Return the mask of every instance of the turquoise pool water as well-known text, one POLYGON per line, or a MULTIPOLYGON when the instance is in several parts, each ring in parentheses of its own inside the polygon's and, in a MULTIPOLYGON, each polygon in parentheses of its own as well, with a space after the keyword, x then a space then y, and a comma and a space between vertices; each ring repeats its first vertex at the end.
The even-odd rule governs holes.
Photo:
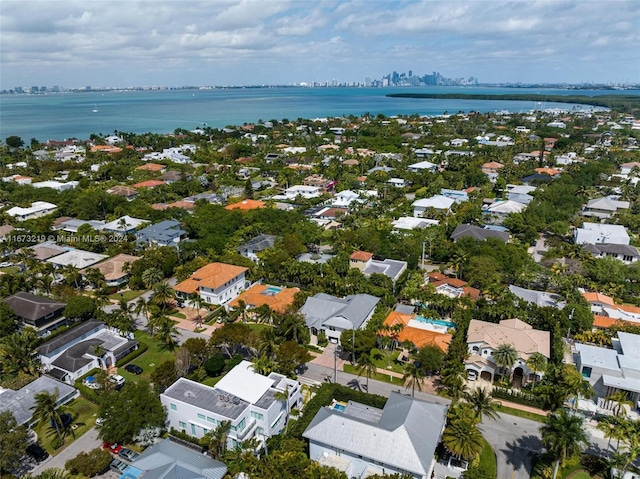
POLYGON ((341 404, 338 403, 333 406, 333 409, 341 411, 345 411, 346 407, 345 405, 341 404))
POLYGON ((416 320, 420 322, 428 324, 432 324, 442 326, 449 328, 455 328, 455 323, 454 323, 450 321, 431 319, 433 318, 426 318, 422 316, 416 316, 416 320))
POLYGON ((277 287, 273 286, 268 286, 261 294, 270 295, 272 296, 277 294, 282 291, 282 288, 277 287))

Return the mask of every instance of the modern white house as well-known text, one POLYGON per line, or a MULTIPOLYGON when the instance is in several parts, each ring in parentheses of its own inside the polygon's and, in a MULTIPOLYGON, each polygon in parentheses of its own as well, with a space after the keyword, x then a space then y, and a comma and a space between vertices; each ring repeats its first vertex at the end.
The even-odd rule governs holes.
POLYGON ((174 288, 178 299, 187 300, 191 294, 198 294, 203 301, 210 304, 224 304, 236 298, 246 288, 245 273, 249 268, 215 262, 217 263, 211 263, 199 269, 195 272, 187 279, 177 284, 174 288))
POLYGON ((331 206, 339 208, 348 208, 355 202, 361 201, 359 193, 349 190, 344 190, 337 193, 331 201, 331 206))
POLYGON ((625 227, 621 225, 616 225, 596 223, 590 223, 584 222, 582 228, 576 228, 574 232, 574 242, 577 244, 596 244, 601 243, 614 244, 629 245, 630 239, 625 227))
POLYGON ((319 197, 323 194, 323 188, 319 186, 295 185, 284 190, 282 194, 272 196, 272 199, 277 200, 288 200, 292 201, 299 197, 306 199, 311 199, 319 197))
POLYGON ((41 364, 46 374, 66 383, 73 384, 75 380, 95 368, 101 368, 105 369, 116 364, 118 360, 138 348, 138 342, 134 339, 122 336, 117 330, 109 327, 103 322, 95 320, 91 320, 77 326, 42 344, 38 349, 41 364))
POLYGON ((414 217, 422 217, 427 210, 431 208, 439 212, 449 212, 454 203, 457 203, 454 199, 441 195, 435 195, 434 197, 419 199, 413 202, 412 205, 414 209, 414 217))
POLYGON ((6 211, 7 214, 19 221, 24 221, 41 217, 52 213, 57 209, 57 205, 42 201, 36 201, 31 204, 31 206, 26 208, 15 206, 6 211))
POLYGON ((256 437, 261 443, 273 435, 278 434, 284 429, 291 409, 301 407, 300 383, 273 372, 266 376, 254 372, 252 362, 242 361, 229 372, 213 387, 184 378, 180 378, 159 397, 166 409, 169 426, 199 439, 226 420, 231 422, 226 442, 229 448, 234 448, 242 442, 256 437))
POLYGON ((392 226, 394 227, 394 231, 400 230, 404 230, 423 229, 427 227, 440 225, 438 220, 429 219, 414 217, 401 217, 391 222, 392 226))
POLYGON ((514 380, 532 379, 534 372, 530 370, 526 363, 531 354, 537 352, 549 359, 551 343, 550 332, 533 329, 530 325, 518 319, 501 320, 498 324, 474 319, 470 321, 467 340, 469 355, 465 363, 466 373, 492 382, 499 369, 493 357, 493 353, 501 344, 509 344, 517 350, 517 359, 514 365, 513 372, 514 380))
POLYGON ((612 338, 613 349, 578 343, 573 346, 573 358, 577 369, 593 388, 595 393, 598 406, 609 410, 613 406, 606 403, 605 398, 618 391, 627 391, 627 397, 633 404, 633 409, 640 410, 640 335, 618 332, 618 338, 612 338))
POLYGON ((50 188, 60 192, 76 188, 80 182, 77 181, 61 182, 53 180, 48 180, 46 181, 32 183, 31 186, 35 188, 50 188))
POLYGON ((407 167, 408 171, 415 173, 418 173, 424 171, 430 171, 432 172, 438 170, 438 165, 427 161, 424 161, 412 164, 407 167))
POLYGON ((383 409, 376 408, 352 401, 345 403, 335 402, 320 409, 303 434, 309 442, 309 458, 321 465, 334 467, 345 473, 350 478, 364 478, 373 475, 398 474, 416 479, 431 479, 436 465, 435 453, 445 427, 448 406, 419 400, 393 391, 383 409))

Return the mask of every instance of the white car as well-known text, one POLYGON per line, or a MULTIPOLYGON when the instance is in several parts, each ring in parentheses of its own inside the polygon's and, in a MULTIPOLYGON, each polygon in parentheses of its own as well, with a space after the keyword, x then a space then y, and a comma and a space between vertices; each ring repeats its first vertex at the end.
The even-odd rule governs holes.
POLYGON ((109 380, 115 384, 116 385, 116 389, 120 389, 124 384, 125 382, 125 378, 119 375, 115 374, 109 376, 109 380))
POLYGON ((11 267, 13 264, 10 262, 1 262, 0 264, 0 268, 4 268, 11 267))
POLYGON ((478 376, 478 374, 477 372, 472 370, 468 370, 467 373, 467 379, 471 381, 473 381, 477 380, 478 376))

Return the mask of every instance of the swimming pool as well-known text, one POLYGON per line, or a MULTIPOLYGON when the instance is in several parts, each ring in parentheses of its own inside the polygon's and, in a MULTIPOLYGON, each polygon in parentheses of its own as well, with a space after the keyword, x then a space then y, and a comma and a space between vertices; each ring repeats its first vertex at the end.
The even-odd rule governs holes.
POLYGON ((422 316, 416 316, 415 319, 421 323, 438 325, 441 326, 449 328, 455 328, 456 324, 450 321, 431 319, 433 318, 426 318, 422 316))
POLYGON ((281 292, 282 290, 283 289, 278 287, 272 286, 270 286, 266 288, 262 293, 263 294, 272 296, 277 294, 281 292))
POLYGON ((346 407, 345 405, 340 403, 337 403, 333 405, 333 409, 337 410, 342 412, 345 411, 346 407))

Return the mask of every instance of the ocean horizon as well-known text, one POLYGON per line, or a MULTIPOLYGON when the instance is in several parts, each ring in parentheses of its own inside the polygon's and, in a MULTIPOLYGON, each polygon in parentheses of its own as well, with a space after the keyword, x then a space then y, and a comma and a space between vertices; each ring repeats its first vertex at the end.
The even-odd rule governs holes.
POLYGON ((42 142, 51 139, 60 140, 69 138, 88 139, 91 134, 109 135, 116 131, 136 133, 170 133, 179 128, 190 130, 205 126, 220 128, 264 121, 301 118, 308 119, 365 114, 393 116, 414 114, 432 116, 448 113, 477 111, 483 113, 502 111, 524 113, 536 109, 598 109, 591 106, 560 103, 547 103, 530 101, 426 99, 390 98, 384 95, 391 93, 448 93, 503 94, 516 93, 570 95, 640 94, 637 90, 576 90, 549 88, 432 87, 410 88, 367 88, 345 87, 319 88, 288 87, 284 88, 220 88, 204 90, 165 90, 52 93, 33 95, 0 95, 0 138, 18 135, 27 143, 32 137, 42 142))

